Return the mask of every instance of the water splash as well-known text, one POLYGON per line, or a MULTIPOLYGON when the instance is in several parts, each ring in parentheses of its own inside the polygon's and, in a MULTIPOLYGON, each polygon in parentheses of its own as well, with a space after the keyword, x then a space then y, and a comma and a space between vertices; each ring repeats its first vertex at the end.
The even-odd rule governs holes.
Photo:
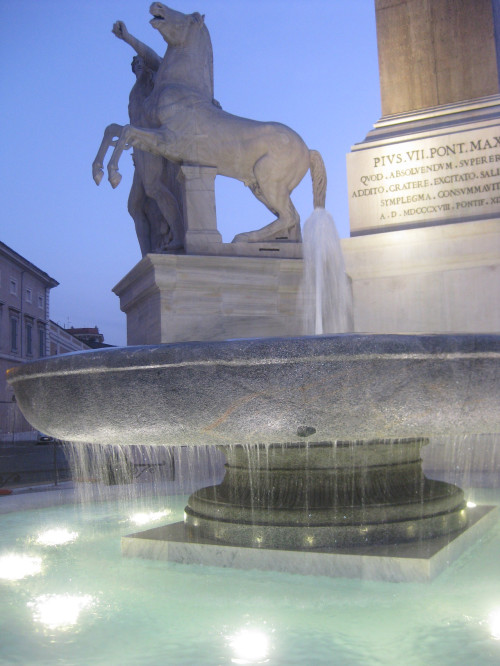
POLYGON ((146 445, 106 445, 97 443, 87 444, 72 442, 64 442, 64 451, 71 469, 71 475, 75 485, 76 498, 83 504, 114 498, 126 505, 135 505, 134 513, 148 514, 148 522, 160 518, 151 515, 146 500, 143 506, 141 501, 167 494, 189 493, 200 486, 218 484, 224 475, 224 455, 213 446, 201 447, 173 447, 146 445), (141 500, 139 504, 135 504, 136 500, 141 500))
POLYGON ((304 276, 299 295, 299 311, 303 313, 303 333, 307 335, 329 333, 342 333, 354 330, 351 286, 347 275, 339 237, 333 218, 329 212, 317 207, 304 224, 303 233, 304 276))

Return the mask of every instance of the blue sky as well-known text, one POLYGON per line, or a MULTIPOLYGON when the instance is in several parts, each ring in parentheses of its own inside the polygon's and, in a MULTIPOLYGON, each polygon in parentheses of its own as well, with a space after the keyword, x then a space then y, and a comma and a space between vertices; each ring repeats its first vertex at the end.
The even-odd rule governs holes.
MULTIPOLYGON (((130 32, 163 55, 167 44, 149 24, 149 2, 141 0, 0 0, 2 72, 2 215, 0 239, 60 282, 51 294, 51 318, 64 326, 99 326, 107 343, 126 344, 125 317, 111 288, 142 258, 126 203, 132 179, 131 159, 126 153, 121 162, 122 182, 114 191, 105 179, 98 188, 91 179, 91 164, 107 124, 127 122, 128 95, 134 80, 130 67, 133 51, 110 32, 115 20, 124 20, 130 32)), ((171 0, 174 10, 204 13, 214 48, 215 95, 225 110, 245 117, 283 122, 298 132, 310 147, 322 152, 328 175, 327 207, 335 218, 341 237, 349 236, 345 157, 353 144, 361 141, 380 115, 374 0, 171 0)), ((241 183, 220 177, 216 181, 216 202, 219 230, 227 243, 239 232, 259 228, 272 220, 272 216, 241 183)), ((311 182, 308 174, 292 196, 303 222, 312 210, 311 182)))

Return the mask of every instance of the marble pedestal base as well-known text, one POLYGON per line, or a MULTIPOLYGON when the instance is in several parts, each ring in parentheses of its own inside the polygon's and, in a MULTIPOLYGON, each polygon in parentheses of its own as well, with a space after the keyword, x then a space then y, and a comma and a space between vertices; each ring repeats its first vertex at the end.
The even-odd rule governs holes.
POLYGON ((281 550, 266 548, 253 548, 222 545, 208 539, 194 539, 190 530, 181 522, 152 529, 122 537, 122 552, 124 556, 209 566, 267 570, 306 575, 353 578, 397 582, 421 582, 430 581, 454 561, 468 548, 475 544, 498 519, 498 508, 491 506, 478 506, 468 510, 468 527, 461 531, 434 539, 403 544, 352 548, 333 551, 325 548, 307 552, 300 550, 281 550))
MULTIPOLYGON (((302 259, 260 252, 260 256, 218 256, 150 254, 143 258, 113 290, 120 298, 120 309, 127 314, 127 344, 131 345, 173 342, 217 340, 256 337, 271 337, 301 334, 301 327, 297 315, 297 292, 302 275, 302 259)), ((280 247, 298 250, 302 244, 282 243, 280 247)), ((245 243, 257 249, 259 244, 245 243)))

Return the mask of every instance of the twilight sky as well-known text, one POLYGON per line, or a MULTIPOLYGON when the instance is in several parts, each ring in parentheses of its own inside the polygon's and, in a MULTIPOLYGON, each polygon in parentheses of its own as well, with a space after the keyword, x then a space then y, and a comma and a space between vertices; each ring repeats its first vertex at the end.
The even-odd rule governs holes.
MULTIPOLYGON (((119 310, 119 300, 110 290, 141 258, 132 220, 127 211, 127 200, 133 176, 130 154, 125 153, 121 161, 122 182, 115 191, 104 178, 98 188, 91 178, 91 165, 107 124, 127 122, 128 95, 135 79, 129 66, 134 52, 110 32, 115 20, 124 20, 129 31, 162 55, 167 47, 160 34, 149 25, 149 1, 139 0, 0 0, 2 82, 1 240, 61 283, 51 293, 51 318, 62 326, 98 326, 109 344, 126 345, 125 315, 119 310)), ((185 12, 202 12, 211 35, 214 52, 215 96, 227 112, 256 119, 279 121, 295 129, 310 147, 322 152, 328 175, 327 209, 334 215, 341 238, 349 235, 345 157, 353 144, 362 141, 380 115, 374 0, 171 0, 172 8, 185 12)), ((216 203, 219 229, 226 243, 237 233, 260 228, 274 218, 240 182, 220 177, 216 178, 216 203)), ((312 210, 311 180, 308 173, 292 197, 303 222, 312 210)))

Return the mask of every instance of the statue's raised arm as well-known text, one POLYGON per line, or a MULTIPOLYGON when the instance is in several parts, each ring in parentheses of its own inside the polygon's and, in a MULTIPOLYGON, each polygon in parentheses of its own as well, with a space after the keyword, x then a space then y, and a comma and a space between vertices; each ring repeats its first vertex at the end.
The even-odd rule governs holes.
POLYGON ((162 61, 162 59, 156 52, 129 33, 124 22, 122 21, 116 21, 113 26, 112 31, 115 36, 130 45, 135 50, 138 55, 142 57, 147 67, 154 71, 157 71, 162 61))

